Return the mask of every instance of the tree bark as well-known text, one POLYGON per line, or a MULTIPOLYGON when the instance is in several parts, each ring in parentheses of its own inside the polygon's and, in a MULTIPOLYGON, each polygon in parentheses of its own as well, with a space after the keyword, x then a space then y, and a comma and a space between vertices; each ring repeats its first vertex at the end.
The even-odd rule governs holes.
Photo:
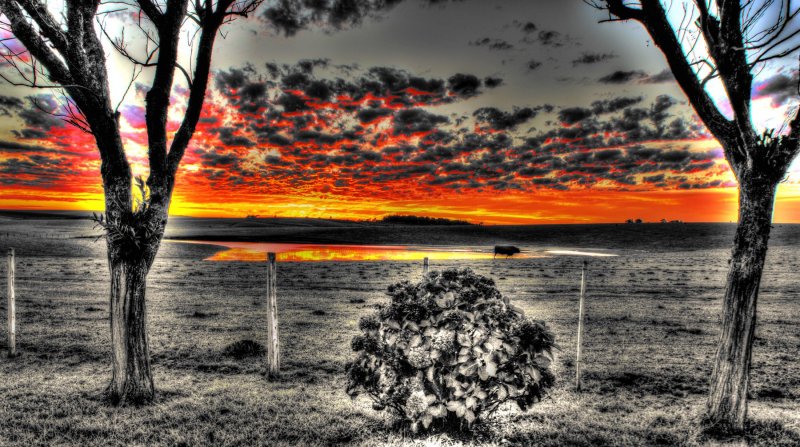
MULTIPOLYGON (((128 239, 107 238, 109 264, 111 276, 110 303, 110 317, 112 352, 112 378, 106 392, 109 400, 115 404, 147 404, 155 398, 154 383, 152 377, 147 330, 146 293, 147 277, 158 250, 163 232, 159 231, 155 236, 145 239, 135 239, 139 244, 134 244, 128 239)), ((156 228, 164 229, 159 224, 156 228)))
POLYGON ((752 350, 756 321, 757 298, 768 246, 777 181, 745 175, 740 177, 739 216, 723 303, 722 331, 711 381, 711 391, 707 402, 705 418, 706 426, 711 432, 726 433, 740 433, 744 431, 747 414, 747 402, 752 350))

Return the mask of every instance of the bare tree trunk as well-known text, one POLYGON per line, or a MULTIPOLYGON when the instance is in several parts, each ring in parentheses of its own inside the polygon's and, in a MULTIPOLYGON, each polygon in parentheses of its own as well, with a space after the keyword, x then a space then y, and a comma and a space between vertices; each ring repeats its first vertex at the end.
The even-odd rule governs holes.
POLYGON ((111 291, 110 300, 112 347, 112 379, 107 391, 109 399, 115 403, 146 403, 154 398, 154 386, 151 372, 146 324, 146 278, 148 269, 143 260, 110 259, 111 273, 111 291))
POLYGON ((723 304, 723 325, 711 382, 711 391, 707 402, 705 420, 710 431, 726 433, 741 433, 744 429, 747 413, 747 399, 754 334, 756 323, 756 310, 758 293, 766 256, 777 184, 773 181, 748 175, 740 179, 739 217, 723 304))
POLYGON ((115 404, 143 404, 152 401, 155 395, 154 384, 152 376, 147 332, 146 289, 147 277, 158 250, 163 232, 163 226, 154 226, 135 221, 136 228, 160 228, 155 235, 145 239, 134 239, 137 243, 132 244, 131 240, 107 238, 109 262, 111 277, 110 302, 110 316, 112 351, 112 378, 107 390, 107 398, 115 404))

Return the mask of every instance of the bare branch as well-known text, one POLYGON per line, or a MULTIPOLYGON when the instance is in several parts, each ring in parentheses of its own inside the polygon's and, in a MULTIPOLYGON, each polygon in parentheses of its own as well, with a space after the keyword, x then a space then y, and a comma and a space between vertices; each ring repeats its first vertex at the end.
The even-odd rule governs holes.
POLYGON ((48 71, 49 77, 55 82, 61 84, 73 84, 69 71, 62 60, 53 51, 27 20, 18 5, 12 0, 0 0, 0 12, 6 16, 9 20, 9 25, 13 34, 26 48, 32 57, 37 59, 43 63, 48 71))
POLYGON ((164 15, 159 6, 154 3, 150 0, 136 0, 136 1, 141 9, 156 26, 160 26, 164 15))
POLYGON ((37 25, 43 34, 56 48, 60 53, 64 54, 67 52, 68 44, 66 36, 58 24, 47 9, 45 5, 38 0, 19 0, 19 3, 37 25))
MULTIPOLYGON (((210 72, 211 59, 215 38, 221 26, 229 22, 231 16, 245 16, 256 9, 262 0, 237 1, 233 0, 222 0, 217 3, 217 8, 211 12, 211 2, 206 0, 203 26, 200 34, 197 54, 195 60, 195 69, 185 115, 183 120, 171 144, 168 159, 169 175, 174 176, 199 120, 205 98, 210 72)), ((199 0, 194 7, 199 8, 199 0)))
POLYGON ((119 115, 119 108, 133 85, 135 81, 141 73, 143 69, 141 66, 134 65, 132 74, 131 79, 128 84, 123 94, 114 110, 115 117, 119 115))

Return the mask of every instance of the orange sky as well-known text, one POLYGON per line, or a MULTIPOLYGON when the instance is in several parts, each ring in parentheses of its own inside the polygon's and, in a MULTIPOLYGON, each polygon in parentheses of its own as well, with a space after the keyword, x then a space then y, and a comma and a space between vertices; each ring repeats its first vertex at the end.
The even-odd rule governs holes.
MULTIPOLYGON (((726 163, 718 156, 695 172, 684 169, 680 176, 687 185, 706 185, 711 178, 721 182, 719 186, 682 189, 674 181, 655 186, 642 181, 644 174, 635 175, 635 184, 623 184, 602 178, 593 178, 593 184, 583 185, 576 181, 560 189, 540 186, 499 191, 489 186, 455 188, 431 185, 431 174, 386 179, 380 182, 358 181, 358 169, 347 171, 339 178, 335 173, 346 164, 319 167, 313 171, 298 170, 298 165, 308 162, 308 155, 301 152, 339 153, 339 149, 320 144, 306 144, 292 156, 282 155, 289 161, 282 171, 259 171, 260 153, 247 146, 221 144, 214 126, 221 121, 244 128, 246 117, 221 110, 221 96, 214 96, 206 110, 207 123, 201 125, 180 172, 171 210, 172 215, 214 217, 243 217, 247 215, 352 219, 357 220, 377 218, 391 214, 409 214, 461 219, 488 224, 579 223, 621 222, 631 217, 655 222, 662 219, 705 222, 714 221, 735 221, 737 192, 726 163), (235 178, 225 160, 212 169, 206 164, 210 147, 216 155, 253 164, 250 168, 238 166, 239 176, 235 178)), ((5 184, 0 191, 0 209, 60 209, 93 211, 102 209, 102 190, 99 180, 99 161, 90 135, 60 124, 51 126, 46 138, 26 140, 25 152, 0 153, 0 162, 14 162, 24 167, 26 162, 39 161, 1 179, 5 184)), ((128 142, 128 151, 136 172, 146 174, 143 124, 130 110, 123 127, 128 142)), ((800 222, 800 211, 795 202, 800 201, 800 189, 795 183, 781 185, 776 210, 775 222, 800 222)), ((377 141, 371 147, 377 151, 390 145, 418 143, 426 136, 397 134, 392 129, 375 125, 371 130, 377 141)), ((706 154, 717 143, 702 136, 698 139, 673 142, 651 141, 648 145, 658 148, 685 147, 688 153, 706 154)), ((668 169, 658 169, 650 174, 678 175, 668 169)), ((605 148, 577 149, 578 153, 595 153, 605 148)), ((551 178, 564 174, 568 167, 546 174, 551 178)), ((333 127, 332 121, 320 123, 321 128, 333 127)), ((415 165, 404 160, 398 160, 399 166, 415 165)), ((392 160, 383 161, 384 166, 393 166, 392 160)), ((327 106, 338 113, 338 105, 327 106)), ((265 149, 278 152, 286 148, 265 149)), ((538 148, 529 148, 535 155, 538 148)), ((598 166, 590 162, 587 167, 598 166)))
MULTIPOLYGON (((628 218, 641 218, 647 221, 658 221, 662 218, 701 222, 718 222, 736 221, 736 188, 719 188, 706 190, 631 192, 607 191, 541 191, 537 194, 495 195, 491 193, 444 197, 422 203, 414 201, 357 201, 344 198, 330 199, 283 196, 235 197, 230 201, 227 194, 220 194, 219 199, 210 199, 200 202, 192 200, 192 192, 180 187, 175 196, 171 211, 172 215, 214 217, 241 217, 251 214, 266 216, 359 219, 379 218, 388 214, 415 214, 466 220, 488 224, 581 223, 621 222, 628 218)), ((0 197, 0 209, 63 210, 102 210, 102 196, 99 186, 90 184, 90 188, 69 191, 58 188, 3 188, 0 197)), ((800 191, 794 185, 781 185, 775 211, 775 222, 800 222, 800 191)))

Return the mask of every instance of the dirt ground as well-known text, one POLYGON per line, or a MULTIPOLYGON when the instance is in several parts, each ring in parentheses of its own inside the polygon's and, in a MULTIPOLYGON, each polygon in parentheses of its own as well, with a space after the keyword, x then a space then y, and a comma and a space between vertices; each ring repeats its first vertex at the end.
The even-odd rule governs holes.
MULTIPOLYGON (((574 392, 576 330, 581 256, 432 263, 431 268, 469 267, 494 279, 501 291, 530 315, 549 323, 561 348, 555 366, 558 384, 549 397, 526 413, 506 408, 469 437, 440 434, 419 437, 394 430, 383 413, 373 411, 365 398, 352 401, 344 392, 344 365, 352 356, 350 341, 357 332, 357 320, 385 299, 388 284, 421 276, 420 262, 329 262, 279 263, 278 292, 283 371, 279 380, 266 381, 262 357, 236 358, 225 353, 228 346, 241 339, 262 342, 266 339, 265 269, 264 263, 202 261, 220 248, 165 242, 148 281, 148 325, 158 398, 154 406, 114 408, 102 401, 102 392, 110 376, 106 262, 103 243, 90 238, 42 237, 64 227, 42 223, 34 238, 17 223, 3 227, 11 234, 0 235, 0 249, 17 248, 18 358, 6 359, 5 324, 0 334, 0 445, 499 445, 700 445, 697 422, 704 400, 718 330, 728 248, 677 249, 616 248, 617 258, 589 259, 583 393, 574 392)), ((796 276, 800 262, 795 245, 778 243, 770 249, 767 271, 762 282, 752 378, 750 445, 800 445, 800 369, 797 360, 800 332, 800 282, 796 276)), ((5 264, 0 262, 0 315, 5 315, 5 264)))

